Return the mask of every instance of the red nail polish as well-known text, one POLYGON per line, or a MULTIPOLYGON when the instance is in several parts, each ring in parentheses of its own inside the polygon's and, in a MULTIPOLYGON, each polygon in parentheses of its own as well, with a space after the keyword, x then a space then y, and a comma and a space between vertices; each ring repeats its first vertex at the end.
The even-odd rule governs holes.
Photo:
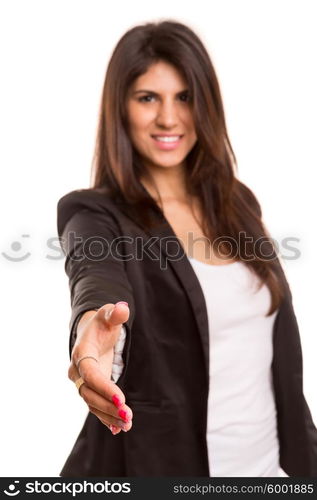
POLYGON ((128 306, 128 303, 124 301, 120 301, 116 303, 116 305, 120 304, 124 304, 124 305, 128 306))
POLYGON ((119 397, 116 394, 112 396, 112 400, 116 407, 118 408, 124 403, 121 403, 121 401, 119 397))
POLYGON ((130 420, 128 416, 127 411, 126 411, 122 409, 118 411, 118 413, 121 418, 126 422, 129 422, 130 420))

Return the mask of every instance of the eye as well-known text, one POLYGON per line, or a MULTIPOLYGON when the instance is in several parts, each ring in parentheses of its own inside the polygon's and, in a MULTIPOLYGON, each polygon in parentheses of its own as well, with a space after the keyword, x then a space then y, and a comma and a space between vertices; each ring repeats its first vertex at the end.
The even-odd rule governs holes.
POLYGON ((183 102, 190 102, 191 98, 188 92, 185 92, 179 95, 179 99, 183 102))
POLYGON ((139 103, 140 102, 152 102, 152 100, 156 97, 153 95, 145 95, 138 98, 139 103))

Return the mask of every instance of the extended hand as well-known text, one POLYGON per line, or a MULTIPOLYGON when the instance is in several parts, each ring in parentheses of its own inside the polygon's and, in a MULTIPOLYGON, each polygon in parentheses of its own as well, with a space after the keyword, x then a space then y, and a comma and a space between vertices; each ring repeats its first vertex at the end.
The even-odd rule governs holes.
POLYGON ((115 304, 106 304, 97 311, 89 311, 78 324, 76 341, 72 352, 71 363, 68 373, 69 377, 74 383, 80 376, 84 382, 78 390, 88 406, 90 411, 98 417, 100 421, 108 427, 114 435, 122 430, 127 431, 132 428, 132 411, 125 403, 125 397, 122 391, 111 379, 114 346, 118 339, 122 325, 129 319, 129 306, 122 301, 115 304))

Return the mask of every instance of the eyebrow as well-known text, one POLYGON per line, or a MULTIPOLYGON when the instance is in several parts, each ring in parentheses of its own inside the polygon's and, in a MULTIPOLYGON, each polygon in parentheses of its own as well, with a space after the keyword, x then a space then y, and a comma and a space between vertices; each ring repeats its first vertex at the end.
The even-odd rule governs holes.
MULTIPOLYGON (((135 91, 131 94, 134 95, 140 93, 148 93, 154 95, 159 95, 159 93, 152 90, 146 89, 140 89, 135 91)), ((187 88, 182 90, 178 92, 177 93, 177 94, 181 94, 187 92, 189 92, 189 88, 188 90, 187 88)))

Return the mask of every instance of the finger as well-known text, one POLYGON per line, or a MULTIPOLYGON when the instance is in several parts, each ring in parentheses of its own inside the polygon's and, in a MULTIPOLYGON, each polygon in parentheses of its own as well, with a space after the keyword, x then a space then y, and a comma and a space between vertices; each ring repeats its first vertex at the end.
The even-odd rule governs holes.
POLYGON ((109 425, 108 427, 112 433, 114 435, 115 435, 121 432, 123 430, 113 425, 109 425))
POLYGON ((121 432, 123 430, 119 428, 112 424, 108 424, 107 422, 102 420, 103 419, 98 419, 113 433, 111 434, 115 435, 121 432))
POLYGON ((98 345, 94 342, 90 340, 85 340, 85 342, 81 341, 80 343, 74 345, 71 356, 71 361, 79 371, 80 364, 88 359, 95 364, 99 362, 99 352, 98 345))
MULTIPOLYGON (((117 408, 121 408, 125 403, 125 395, 117 385, 111 380, 106 378, 104 374, 100 369, 98 364, 94 360, 87 358, 81 361, 78 368, 72 362, 69 371, 69 377, 74 383, 81 376, 85 384, 103 398, 114 404, 117 408)), ((132 418, 132 410, 128 411, 128 415, 132 418)))
POLYGON ((96 416, 105 424, 109 426, 109 425, 113 425, 121 429, 125 432, 126 432, 132 428, 132 421, 131 421, 127 423, 124 422, 120 419, 113 417, 113 416, 100 411, 97 409, 89 405, 89 409, 91 413, 92 413, 96 416))
POLYGON ((130 312, 129 307, 127 302, 120 301, 115 304, 107 304, 99 309, 97 318, 101 320, 106 321, 109 326, 117 326, 124 323, 128 320, 130 312))
MULTIPOLYGON (((84 383, 79 387, 78 391, 80 395, 85 401, 90 408, 90 403, 92 403, 92 407, 95 403, 98 409, 102 411, 104 410, 105 400, 103 399, 93 391, 84 383)), ((78 370, 74 364, 72 363, 69 370, 69 378, 75 382, 80 376, 78 370)), ((109 429, 113 435, 120 433, 122 429, 118 426, 113 425, 101 420, 109 429)), ((115 412, 118 412, 118 410, 113 403, 108 402, 107 409, 111 407, 114 416, 118 417, 115 412)))
POLYGON ((74 362, 72 361, 69 367, 68 372, 68 377, 71 381, 75 383, 80 377, 80 374, 74 362))
POLYGON ((80 387, 80 394, 89 407, 93 407, 101 412, 112 416, 115 418, 120 419, 124 422, 130 422, 133 417, 133 413, 131 409, 127 405, 123 404, 119 409, 111 402, 101 397, 101 396, 84 384, 80 387))
POLYGON ((102 411, 106 410, 105 403, 113 404, 116 410, 113 408, 114 416, 117 409, 118 415, 125 421, 130 421, 133 417, 133 411, 125 403, 125 395, 117 385, 113 381, 106 379, 104 375, 96 365, 95 361, 89 358, 87 358, 82 360, 78 369, 72 361, 68 371, 68 377, 75 383, 80 377, 84 380, 84 384, 79 389, 79 393, 89 405, 91 403, 102 411), (92 393, 94 398, 91 402, 88 396, 92 397, 92 393))

